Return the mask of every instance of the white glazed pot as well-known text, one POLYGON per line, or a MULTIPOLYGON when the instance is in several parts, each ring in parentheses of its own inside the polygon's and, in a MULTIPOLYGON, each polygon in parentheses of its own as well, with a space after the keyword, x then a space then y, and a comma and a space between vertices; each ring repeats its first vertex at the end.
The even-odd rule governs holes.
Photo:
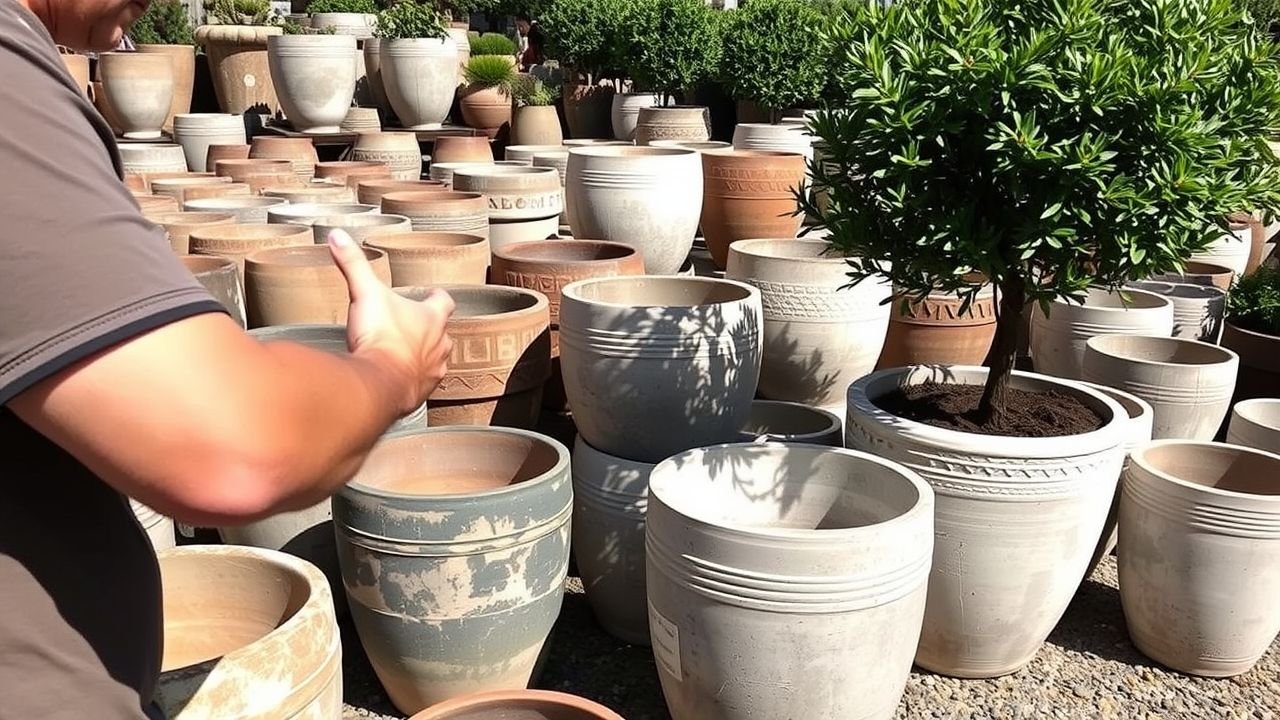
POLYGON ((406 129, 439 129, 447 115, 452 104, 458 83, 457 45, 451 37, 444 38, 383 40, 380 45, 381 68, 384 88, 390 104, 406 129))
POLYGON ((295 130, 307 133, 337 133, 351 105, 356 81, 354 61, 357 54, 356 39, 350 35, 301 34, 272 36, 267 39, 268 66, 280 105, 295 130))
POLYGON ((206 167, 209 145, 214 144, 242 145, 247 143, 244 118, 239 115, 216 113, 187 113, 174 115, 174 139, 182 148, 186 158, 188 170, 195 172, 205 172, 212 169, 206 167))
POLYGON ((1097 335, 1123 334, 1169 337, 1173 330, 1173 304, 1168 298, 1144 290, 1128 289, 1121 291, 1089 289, 1083 306, 1056 299, 1050 305, 1050 313, 1047 318, 1037 303, 1032 306, 1030 348, 1036 373, 1074 380, 1084 379, 1082 374, 1086 340, 1097 335))
POLYGON ((1221 336, 1224 320, 1226 292, 1215 287, 1186 283, 1174 283, 1154 281, 1131 282, 1130 287, 1156 293, 1168 298, 1173 306, 1174 320, 1172 336, 1217 344, 1221 336))
POLYGON ((1280 399, 1256 398, 1239 402, 1234 405, 1228 427, 1226 439, 1228 443, 1247 446, 1256 449, 1280 454, 1280 399))
POLYGON ((633 141, 639 117, 639 112, 642 107, 652 107, 658 104, 657 95, 652 93, 617 93, 612 96, 611 119, 614 138, 621 141, 633 141))

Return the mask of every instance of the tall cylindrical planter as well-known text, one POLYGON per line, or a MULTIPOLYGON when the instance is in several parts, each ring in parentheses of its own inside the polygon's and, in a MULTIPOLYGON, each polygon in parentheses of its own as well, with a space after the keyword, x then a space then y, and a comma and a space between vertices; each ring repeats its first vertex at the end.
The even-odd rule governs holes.
POLYGON ((1087 340, 1083 368, 1083 380, 1119 389, 1137 396, 1151 405, 1153 421, 1152 438, 1211 441, 1227 416, 1236 382, 1239 358, 1234 352, 1208 343, 1178 338, 1127 335, 1101 335, 1087 340))
MULTIPOLYGON (((312 245, 272 248, 255 251, 244 259, 244 276, 249 328, 297 324, 345 325, 350 301, 346 280, 335 263, 327 245, 312 245)), ((389 266, 385 254, 373 249, 366 249, 365 253, 376 277, 389 287, 391 282, 389 266)))
POLYGON ((558 144, 564 140, 558 113, 555 105, 543 105, 537 106, 527 105, 513 107, 512 114, 510 140, 512 144, 532 145, 558 144))
POLYGON ((452 37, 422 39, 384 39, 380 45, 380 64, 384 86, 390 105, 406 129, 416 130, 440 128, 450 109, 458 83, 457 46, 452 37))
POLYGON ((569 452, 561 443, 536 433, 510 428, 435 428, 383 437, 358 473, 332 500, 342 573, 358 635, 374 669, 395 706, 406 714, 472 692, 527 688, 545 642, 560 611, 568 565, 572 506, 569 452))
POLYGON ((304 183, 311 183, 315 172, 315 167, 319 160, 317 150, 310 138, 287 137, 265 135, 253 137, 248 158, 253 159, 272 159, 289 161, 298 180, 304 183))
POLYGON ((1226 437, 1227 443, 1242 445, 1260 450, 1280 454, 1280 399, 1268 398, 1255 398, 1236 403, 1233 407, 1226 437))
POLYGON ((726 445, 688 451, 661 462, 651 471, 646 526, 647 591, 652 645, 663 692, 674 720, 761 720, 781 718, 893 718, 908 679, 926 607, 926 590, 934 549, 934 494, 913 470, 874 455, 840 448, 767 443, 726 445), (840 658, 840 662, 814 662, 817 657, 840 658), (762 687, 786 688, 779 692, 759 692, 762 687))
POLYGON ((351 153, 352 160, 363 161, 373 161, 385 163, 390 170, 391 177, 396 180, 415 181, 422 177, 423 155, 415 133, 405 132, 377 132, 375 133, 360 133, 351 153))
POLYGON ((206 165, 210 145, 225 144, 238 144, 242 145, 246 143, 246 132, 243 118, 238 115, 214 113, 188 113, 176 115, 174 119, 174 139, 183 148, 189 170, 196 172, 211 171, 213 167, 206 165))
POLYGON ((1213 287, 1188 283, 1171 283, 1151 281, 1142 281, 1129 284, 1133 287, 1167 297, 1172 302, 1174 318, 1172 337, 1182 338, 1212 343, 1217 343, 1221 335, 1226 303, 1226 291, 1213 287))
MULTIPOLYGON (((533 167, 550 167, 556 169, 558 174, 562 190, 564 190, 567 172, 568 154, 567 150, 563 150, 535 153, 531 160, 533 167)), ((565 199, 565 207, 558 219, 562 229, 568 225, 568 210, 567 203, 568 199, 566 194, 565 199)))
POLYGON ((569 220, 574 237, 622 242, 636 247, 643 255, 647 273, 655 275, 675 274, 687 258, 695 236, 701 211, 703 188, 700 155, 696 151, 684 149, 619 146, 574 147, 570 152, 566 173, 565 190, 570 211, 569 220))
POLYGON ((876 363, 876 370, 920 364, 937 364, 980 365, 985 359, 995 335, 995 295, 992 287, 984 287, 976 293, 966 309, 964 297, 956 293, 932 292, 922 300, 913 295, 897 293, 889 306, 889 321, 882 351, 876 363))
POLYGON ((98 57, 104 92, 126 139, 153 139, 162 137, 161 129, 168 118, 174 92, 173 64, 167 56, 147 53, 125 52, 107 52, 98 57))
POLYGON ((480 193, 446 192, 437 191, 417 192, 390 192, 382 197, 382 209, 384 213, 401 215, 410 218, 412 231, 462 233, 478 235, 489 240, 489 209, 487 200, 480 193))
MULTIPOLYGON (((1150 404, 1133 394, 1102 385, 1087 383, 1085 384, 1116 401, 1125 411, 1129 418, 1129 432, 1125 444, 1125 460, 1121 470, 1119 483, 1123 483, 1124 471, 1128 468, 1131 455, 1139 448, 1151 442, 1152 438, 1153 412, 1150 404)), ((1117 542, 1117 525, 1121 488, 1119 484, 1093 558, 1084 577, 1089 577, 1100 562, 1115 549, 1117 542)))
POLYGON ((247 326, 245 303, 239 267, 234 259, 223 257, 189 254, 179 256, 184 265, 215 299, 223 305, 234 320, 243 328, 247 326))
POLYGON ((826 241, 802 239, 742 239, 729 248, 726 277, 758 287, 762 299, 764 342, 758 392, 761 397, 827 407, 842 403, 849 384, 871 371, 880 355, 889 323, 890 307, 882 303, 890 294, 888 283, 865 280, 849 289, 845 258, 830 254, 826 241))
POLYGON ((561 361, 565 387, 579 433, 594 447, 617 457, 654 463, 686 449, 734 440, 746 421, 757 386, 763 340, 760 291, 745 283, 710 278, 641 276, 584 279, 561 288, 560 329, 561 361))
POLYGON ((1047 317, 1036 303, 1032 309, 1030 348, 1035 369, 1040 373, 1068 379, 1082 379, 1085 344, 1090 338, 1099 335, 1124 334, 1169 337, 1173 329, 1173 304, 1168 298, 1145 290, 1131 289, 1112 291, 1095 288, 1088 291, 1083 305, 1056 299, 1050 303, 1047 317))
POLYGON ((613 137, 618 140, 630 141, 634 140, 639 117, 640 108, 651 107, 658 105, 658 96, 653 93, 621 93, 612 95, 611 116, 611 122, 613 137))
POLYGON ((1217 443, 1168 440, 1150 444, 1135 453, 1126 476, 1120 508, 1119 586, 1128 634, 1140 651, 1164 665, 1186 674, 1211 677, 1229 677, 1248 672, 1273 643, 1280 631, 1280 498, 1274 482, 1280 475, 1280 455, 1217 443))
POLYGON ((641 107, 638 113, 634 138, 637 145, 649 145, 652 141, 671 140, 702 142, 710 139, 711 128, 709 108, 700 106, 678 106, 658 107, 641 107))
POLYGON ((701 215, 701 226, 708 249, 717 268, 724 269, 732 244, 737 241, 754 238, 795 238, 803 220, 795 194, 803 181, 805 172, 804 156, 793 153, 728 149, 701 152, 704 191, 701 215))
POLYGON ((488 240, 481 236, 472 234, 417 231, 376 236, 365 241, 366 246, 383 251, 388 256, 393 287, 434 287, 442 285, 486 285, 491 252, 488 240))
POLYGON ((274 114, 279 105, 271 76, 267 54, 267 38, 283 34, 283 28, 279 26, 219 25, 202 25, 194 30, 196 43, 204 48, 220 108, 224 113, 241 114, 247 111, 274 114))
POLYGON ((339 34, 293 34, 268 37, 267 41, 269 68, 281 107, 294 130, 307 133, 337 133, 352 102, 356 83, 355 62, 357 51, 356 37, 339 34))
POLYGON ((1075 397, 1102 416, 1102 428, 1082 434, 1037 438, 984 435, 939 428, 893 415, 876 404, 903 386, 932 382, 983 385, 989 371, 973 366, 915 367, 882 370, 861 378, 849 387, 845 436, 846 446, 901 463, 925 478, 936 494, 934 561, 923 628, 915 663, 936 673, 965 678, 988 678, 1015 672, 1029 663, 1061 617, 1082 580, 1104 526, 1124 456, 1129 418, 1119 403, 1083 385, 1015 370, 1009 386, 1032 392, 1059 392, 1075 397))
POLYGON ((453 186, 456 191, 479 193, 485 197, 488 206, 489 238, 492 249, 498 250, 515 243, 547 239, 556 236, 559 225, 559 216, 563 208, 563 196, 558 173, 552 168, 517 167, 493 164, 461 168, 454 172, 453 186))

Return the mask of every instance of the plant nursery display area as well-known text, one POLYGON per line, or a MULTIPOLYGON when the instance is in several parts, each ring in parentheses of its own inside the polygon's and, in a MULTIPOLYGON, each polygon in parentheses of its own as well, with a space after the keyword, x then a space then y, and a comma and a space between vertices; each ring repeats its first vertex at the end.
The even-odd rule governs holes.
POLYGON ((134 32, 138 50, 64 57, 69 72, 117 135, 125 185, 185 265, 252 337, 347 353, 348 288, 326 242, 335 231, 351 235, 382 282, 409 299, 443 287, 454 299, 448 372, 425 404, 388 428, 358 472, 331 500, 236 527, 189 528, 133 502, 159 556, 164 595, 166 653, 156 698, 172 720, 212 718, 620 720, 888 720, 892 718, 1275 718, 1280 707, 1280 351, 1280 53, 1270 4, 1201 0, 898 0, 744 0, 728 10, 697 0, 404 1, 316 0, 280 17, 265 0, 212 0, 198 28, 178 0, 155 0, 134 32))

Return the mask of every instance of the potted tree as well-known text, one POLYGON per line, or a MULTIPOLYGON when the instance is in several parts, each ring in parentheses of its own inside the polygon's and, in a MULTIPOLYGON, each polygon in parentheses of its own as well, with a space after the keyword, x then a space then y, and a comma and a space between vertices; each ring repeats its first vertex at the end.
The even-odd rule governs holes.
POLYGON ((380 65, 384 89, 391 107, 407 129, 439 129, 449 112, 458 84, 459 77, 456 42, 446 34, 440 17, 432 6, 407 0, 390 7, 379 14, 376 32, 380 39, 380 65))
POLYGON ((495 55, 475 55, 470 58, 462 74, 467 83, 461 91, 459 103, 463 121, 469 126, 484 131, 489 138, 506 137, 512 122, 512 102, 511 87, 516 75, 513 65, 506 57, 495 55))
POLYGON ((515 103, 511 126, 511 145, 560 145, 563 141, 563 135, 555 105, 560 93, 559 87, 528 74, 520 74, 511 88, 515 103))
POLYGON ((154 0, 129 30, 138 52, 163 54, 170 57, 174 76, 174 89, 170 111, 163 125, 165 131, 172 132, 174 115, 191 111, 195 71, 195 41, 187 5, 180 0, 154 0))
POLYGON ((1227 296, 1226 323, 1220 344, 1240 355, 1240 364, 1234 401, 1263 397, 1275 397, 1280 385, 1280 268, 1264 266, 1237 281, 1227 296))
POLYGON ((653 140, 707 141, 710 136, 710 117, 707 107, 677 104, 701 81, 712 76, 719 65, 721 53, 720 22, 703 0, 648 0, 636 3, 628 22, 626 38, 627 57, 633 81, 638 88, 658 94, 655 106, 638 108, 635 136, 637 145, 646 145, 653 140))
POLYGON ((1216 0, 1026 3, 1015 0, 919 0, 865 9, 837 20, 829 34, 840 102, 815 114, 809 127, 825 143, 826 162, 811 164, 816 186, 830 195, 824 211, 800 197, 827 227, 831 248, 847 257, 851 282, 883 275, 919 299, 938 289, 974 298, 985 280, 997 289, 995 340, 985 366, 920 366, 880 370, 855 382, 848 391, 847 445, 902 462, 919 472, 937 491, 936 549, 918 663, 930 670, 969 678, 1011 673, 1029 661, 1059 618, 1081 580, 1106 517, 1123 456, 1125 413, 1115 401, 1085 386, 1013 369, 1018 329, 1029 301, 1046 310, 1055 298, 1080 302, 1091 287, 1115 289, 1127 281, 1174 269, 1225 230, 1223 218, 1238 207, 1275 208, 1280 202, 1280 167, 1265 141, 1280 129, 1280 74, 1275 47, 1259 39, 1236 6, 1216 0))
POLYGON ((549 0, 540 17, 540 25, 545 32, 547 56, 557 59, 566 71, 566 81, 563 90, 565 113, 570 135, 574 138, 610 138, 615 136, 610 112, 619 89, 618 83, 621 52, 618 41, 628 5, 624 0, 549 0))
POLYGON ((783 111, 792 108, 813 106, 820 98, 828 80, 828 54, 823 50, 824 34, 828 21, 820 6, 807 0, 753 0, 741 9, 727 14, 723 36, 723 53, 718 75, 732 97, 740 103, 751 103, 767 116, 768 124, 780 124, 783 111))
POLYGON ((268 0, 206 0, 206 25, 196 28, 194 36, 197 44, 205 49, 216 94, 222 113, 242 114, 249 110, 274 115, 278 108, 278 101, 271 79, 267 54, 267 37, 283 34, 283 19, 274 13, 268 0))

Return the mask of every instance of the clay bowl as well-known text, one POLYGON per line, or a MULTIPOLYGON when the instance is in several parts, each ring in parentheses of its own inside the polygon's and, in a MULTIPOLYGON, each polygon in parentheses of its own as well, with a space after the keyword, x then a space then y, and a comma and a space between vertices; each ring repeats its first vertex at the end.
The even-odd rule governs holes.
POLYGON ((223 183, 187 185, 180 192, 179 201, 185 210, 188 203, 197 200, 219 198, 243 197, 252 195, 250 186, 246 183, 227 182, 223 183))
POLYGON ((741 442, 774 442, 814 444, 838 447, 842 446, 843 425, 841 419, 829 411, 799 403, 756 399, 752 401, 749 418, 742 432, 741 442))
POLYGON ((441 285, 486 285, 490 258, 490 244, 483 236, 473 234, 422 231, 380 235, 366 240, 364 245, 384 251, 390 262, 393 287, 433 287, 441 285))
POLYGON ((202 212, 148 213, 147 219, 163 227, 175 253, 184 254, 188 252, 189 246, 189 237, 192 230, 199 227, 214 225, 230 224, 234 222, 234 218, 230 213, 202 212))
POLYGON ((283 199, 258 196, 250 194, 246 196, 239 195, 189 199, 183 203, 183 210, 194 212, 225 212, 233 215, 238 223, 266 223, 268 209, 286 203, 283 199))
POLYGON ((345 203, 355 203, 355 192, 344 184, 332 182, 328 180, 314 180, 304 184, 289 184, 264 187, 261 191, 262 195, 269 197, 281 198, 291 203, 300 204, 318 203, 322 204, 345 203))
POLYGON ((443 182, 431 180, 397 180, 375 179, 362 179, 357 182, 356 192, 358 201, 363 204, 380 205, 382 197, 389 193, 398 192, 421 191, 443 191, 447 189, 443 182))
POLYGON ((624 720, 620 715, 597 703, 564 693, 542 690, 517 690, 479 693, 457 698, 440 703, 412 716, 409 720, 624 720))
MULTIPOLYGON (((359 244, 383 235, 407 233, 411 231, 411 221, 406 216, 373 213, 371 214, 350 214, 318 218, 312 225, 316 243, 326 243, 330 232, 336 229, 341 229, 348 233, 359 244)), ((388 283, 392 282, 388 275, 388 283)))
POLYGON ((288 224, 240 223, 236 224, 205 226, 193 230, 190 236, 190 249, 193 254, 225 257, 235 261, 243 278, 246 257, 255 251, 270 248, 294 246, 314 246, 313 234, 310 227, 288 224))
POLYGON ((1235 273, 1229 268, 1217 264, 1195 261, 1184 263, 1184 273, 1165 273, 1153 276, 1150 280, 1165 282, 1193 284, 1216 287, 1225 291, 1229 291, 1235 273))
MULTIPOLYGON (((245 256, 243 273, 248 323, 250 328, 285 325, 307 324, 346 325, 350 299, 346 280, 334 261, 328 246, 311 243, 311 228, 300 228, 307 234, 308 244, 262 249, 245 256)), ((384 253, 365 247, 364 251, 376 276, 385 284, 390 285, 390 268, 384 253)), ((287 225, 267 227, 294 227, 287 225)))

